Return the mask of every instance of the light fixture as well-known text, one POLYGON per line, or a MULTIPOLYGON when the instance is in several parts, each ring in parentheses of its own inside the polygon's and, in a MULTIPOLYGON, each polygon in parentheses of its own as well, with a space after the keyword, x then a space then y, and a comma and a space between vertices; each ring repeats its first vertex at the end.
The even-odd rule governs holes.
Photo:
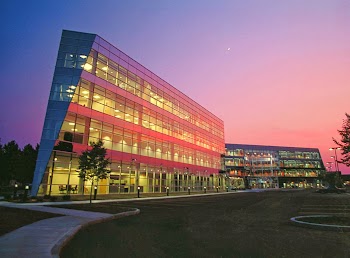
POLYGON ((96 99, 99 99, 101 97, 97 95, 92 96, 96 99))
POLYGON ((80 55, 80 58, 85 59, 88 57, 85 55, 80 55))
MULTIPOLYGON (((83 67, 84 69, 88 71, 92 70, 92 65, 88 63, 86 63, 83 67)), ((97 71, 96 72, 97 74, 97 71)))
POLYGON ((88 94, 90 92, 85 90, 81 92, 83 93, 81 94, 88 94))
POLYGON ((74 122, 70 122, 69 125, 75 125, 75 123, 74 122))

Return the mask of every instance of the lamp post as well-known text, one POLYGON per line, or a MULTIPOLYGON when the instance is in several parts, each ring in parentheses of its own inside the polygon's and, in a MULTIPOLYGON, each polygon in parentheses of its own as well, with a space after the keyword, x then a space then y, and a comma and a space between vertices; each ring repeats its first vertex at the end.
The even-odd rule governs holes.
POLYGON ((190 191, 191 187, 189 185, 188 187, 188 193, 190 196, 190 191))
POLYGON ((166 188, 167 196, 169 196, 169 187, 167 186, 166 188))
POLYGON ((97 186, 94 186, 94 200, 96 200, 97 192, 97 186))
POLYGON ((23 197, 23 201, 26 201, 28 196, 29 186, 30 185, 26 185, 25 188, 24 196, 23 197))
POLYGON ((140 198, 140 186, 138 186, 137 189, 137 197, 140 198))
POLYGON ((335 163, 335 167, 336 171, 339 171, 339 167, 337 157, 337 150, 339 150, 342 148, 338 147, 333 147, 329 148, 330 151, 334 150, 335 155, 334 157, 335 163))
POLYGON ((18 184, 16 183, 15 182, 14 188, 13 199, 16 199, 17 197, 18 184))
POLYGON ((131 160, 131 170, 134 169, 134 171, 136 180, 135 184, 136 183, 135 187, 138 189, 139 185, 139 176, 136 166, 135 162, 136 164, 136 160, 137 159, 133 158, 131 160))
POLYGON ((206 186, 204 186, 204 193, 206 193, 206 186))

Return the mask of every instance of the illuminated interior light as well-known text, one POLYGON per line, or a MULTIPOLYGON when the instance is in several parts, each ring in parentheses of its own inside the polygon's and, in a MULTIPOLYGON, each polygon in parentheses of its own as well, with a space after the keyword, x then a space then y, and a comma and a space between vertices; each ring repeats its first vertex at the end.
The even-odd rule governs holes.
POLYGON ((94 128, 92 127, 88 128, 91 130, 94 130, 94 128))
POLYGON ((69 88, 74 90, 76 87, 75 85, 71 85, 70 87, 69 85, 69 88))
POLYGON ((101 97, 97 95, 92 96, 97 99, 99 99, 101 97))
POLYGON ((70 57, 73 57, 72 53, 71 55, 70 53, 70 57))
POLYGON ((87 99, 88 99, 88 96, 82 96, 87 99))
POLYGON ((69 125, 75 125, 75 123, 74 122, 70 122, 69 125))
POLYGON ((85 59, 88 57, 85 55, 80 55, 80 58, 85 59))
POLYGON ((115 117, 120 118, 121 116, 120 115, 116 115, 115 117))
POLYGON ((81 92, 83 93, 81 94, 88 94, 90 92, 85 90, 81 92))
POLYGON ((107 71, 107 67, 103 67, 102 69, 103 71, 107 71))
POLYGON ((115 112, 120 112, 120 110, 116 109, 115 112))
POLYGON ((79 131, 76 129, 71 129, 71 131, 79 131))
POLYGON ((125 114, 125 116, 131 116, 129 114, 125 114))
POLYGON ((71 94, 69 94, 68 97, 70 97, 70 98, 74 96, 71 94))
POLYGON ((70 93, 75 92, 73 90, 69 89, 67 89, 66 92, 70 93))
POLYGON ((90 71, 92 69, 92 65, 88 63, 86 63, 86 64, 82 66, 85 70, 90 71))
POLYGON ((127 119, 125 120, 130 122, 130 119, 127 119))

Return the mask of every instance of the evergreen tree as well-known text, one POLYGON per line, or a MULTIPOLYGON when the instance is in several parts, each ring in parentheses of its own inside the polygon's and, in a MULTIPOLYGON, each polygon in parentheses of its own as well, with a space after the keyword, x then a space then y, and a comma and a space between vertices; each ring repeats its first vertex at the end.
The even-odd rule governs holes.
POLYGON ((7 181, 6 176, 5 166, 4 153, 4 149, 2 144, 0 142, 0 185, 5 185, 5 181, 7 181))
POLYGON ((106 158, 107 152, 106 148, 103 147, 103 143, 101 140, 96 143, 90 142, 91 149, 83 152, 79 157, 79 170, 80 168, 79 177, 86 181, 91 181, 90 198, 90 204, 91 202, 92 192, 94 181, 98 182, 99 179, 105 179, 110 171, 107 166, 110 164, 109 158, 106 158))
POLYGON ((338 141, 333 138, 333 141, 341 148, 342 156, 341 161, 338 162, 345 164, 346 166, 350 166, 350 115, 346 113, 345 112, 346 117, 347 118, 343 119, 342 129, 337 131, 341 137, 340 141, 338 141))
POLYGON ((23 148, 21 155, 21 164, 22 166, 18 176, 17 180, 23 183, 31 183, 33 179, 34 172, 36 164, 37 154, 38 156, 38 150, 33 148, 32 145, 28 144, 23 148))
POLYGON ((4 145, 0 145, 0 185, 8 185, 12 180, 22 184, 31 183, 33 178, 39 146, 38 143, 35 150, 29 143, 21 150, 18 145, 15 141, 11 141, 4 145))
POLYGON ((4 145, 3 150, 4 151, 3 156, 3 162, 4 160, 3 166, 4 170, 0 173, 3 173, 4 184, 8 184, 11 180, 17 180, 17 178, 20 172, 21 167, 20 163, 21 151, 17 143, 13 140, 4 145))

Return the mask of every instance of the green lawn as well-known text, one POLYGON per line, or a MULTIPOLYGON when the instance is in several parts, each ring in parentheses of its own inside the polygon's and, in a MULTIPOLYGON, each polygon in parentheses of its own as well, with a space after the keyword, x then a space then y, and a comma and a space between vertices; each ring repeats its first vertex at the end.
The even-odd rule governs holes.
POLYGON ((41 220, 54 217, 61 216, 61 215, 30 210, 13 208, 6 207, 0 206, 0 235, 3 235, 16 229, 21 227, 35 222, 41 220))
MULTIPOLYGON (((141 214, 90 226, 80 231, 64 249, 61 253, 61 257, 347 257, 350 252, 350 233, 328 232, 297 227, 289 222, 290 217, 301 215, 305 206, 331 204, 350 205, 348 196, 332 195, 323 196, 306 191, 288 192, 246 193, 188 198, 159 200, 125 203, 107 203, 90 206, 90 210, 113 213, 117 212, 121 207, 136 207, 141 209, 141 214)), ((85 210, 88 205, 83 205, 85 210)))

